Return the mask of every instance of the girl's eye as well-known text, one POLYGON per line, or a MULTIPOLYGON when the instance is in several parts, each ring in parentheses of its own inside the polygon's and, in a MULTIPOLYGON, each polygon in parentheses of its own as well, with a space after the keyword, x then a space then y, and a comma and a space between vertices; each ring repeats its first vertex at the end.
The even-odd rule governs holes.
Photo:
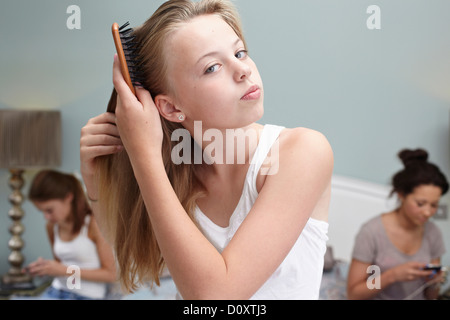
POLYGON ((219 69, 219 65, 217 64, 215 65, 214 65, 208 68, 205 72, 207 74, 213 73, 215 72, 219 69))
POLYGON ((237 52, 235 56, 237 57, 235 58, 241 59, 246 58, 244 57, 248 57, 247 56, 248 51, 246 50, 242 50, 238 52, 237 52))
POLYGON ((417 202, 417 205, 420 207, 424 206, 426 204, 422 202, 417 202))

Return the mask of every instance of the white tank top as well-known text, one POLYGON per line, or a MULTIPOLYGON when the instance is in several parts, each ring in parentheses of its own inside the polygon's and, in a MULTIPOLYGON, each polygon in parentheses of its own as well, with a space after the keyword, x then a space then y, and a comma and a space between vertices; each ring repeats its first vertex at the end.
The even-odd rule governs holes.
MULTIPOLYGON (((81 270, 86 269, 98 269, 101 265, 96 246, 94 242, 88 237, 88 228, 90 220, 90 215, 85 216, 85 223, 82 227, 77 237, 70 241, 62 241, 59 236, 58 226, 55 223, 54 230, 54 241, 53 250, 56 257, 60 260, 62 264, 68 267, 72 265, 78 266, 81 270)), ((54 288, 76 293, 83 296, 95 299, 101 299, 105 297, 106 289, 106 283, 95 282, 83 280, 80 281, 80 288, 74 288, 72 289, 67 286, 67 280, 73 271, 66 277, 58 277, 54 278, 52 285, 54 288)))
MULTIPOLYGON (((293 247, 282 263, 266 282, 251 298, 257 300, 292 299, 305 300, 318 299, 323 270, 324 257, 326 250, 328 223, 310 218, 293 247)), ((262 131, 259 143, 253 157, 246 177, 242 194, 240 200, 231 217, 229 227, 223 228, 214 223, 197 207, 194 216, 202 232, 220 253, 224 250, 251 209, 258 196, 256 185, 256 180, 260 171, 266 166, 271 154, 271 150, 284 127, 266 125, 262 131)))

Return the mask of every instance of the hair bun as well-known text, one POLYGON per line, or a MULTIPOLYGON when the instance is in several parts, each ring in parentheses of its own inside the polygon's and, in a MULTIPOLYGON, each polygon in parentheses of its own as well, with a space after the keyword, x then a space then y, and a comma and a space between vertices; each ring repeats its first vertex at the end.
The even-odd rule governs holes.
POLYGON ((412 150, 406 149, 401 151, 398 155, 399 157, 402 161, 405 167, 411 164, 418 162, 427 162, 428 158, 428 152, 422 149, 420 149, 412 150))

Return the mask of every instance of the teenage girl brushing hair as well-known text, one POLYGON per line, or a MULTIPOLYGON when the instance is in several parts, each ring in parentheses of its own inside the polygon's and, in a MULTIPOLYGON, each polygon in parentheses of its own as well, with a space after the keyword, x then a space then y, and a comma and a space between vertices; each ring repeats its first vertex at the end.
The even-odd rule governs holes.
POLYGON ((263 115, 264 88, 257 67, 248 54, 238 15, 229 1, 219 0, 188 1, 172 0, 164 3, 134 34, 141 49, 137 58, 141 63, 143 82, 135 97, 124 82, 117 58, 114 59, 113 80, 115 88, 109 105, 116 113, 104 113, 90 120, 81 132, 81 171, 88 190, 88 196, 94 201, 93 208, 105 233, 115 245, 121 280, 128 289, 133 290, 139 282, 149 280, 157 282, 163 268, 167 266, 183 299, 318 299, 327 239, 327 222, 333 161, 332 151, 326 138, 318 132, 304 128, 286 129, 282 127, 256 124, 263 115), (176 164, 173 150, 180 142, 171 139, 177 129, 185 130, 200 149, 206 160, 200 163, 194 161, 176 164), (257 137, 244 151, 223 141, 222 148, 209 153, 213 141, 204 137, 212 132, 225 138, 231 129, 237 138, 257 137), (231 151, 245 159, 242 163, 225 157, 231 151), (199 122, 202 131, 199 135, 194 132, 199 122))
POLYGON ((75 176, 51 170, 45 170, 38 173, 34 178, 29 191, 29 198, 33 203, 43 214, 47 222, 46 228, 54 256, 54 260, 45 260, 41 258, 28 265, 27 269, 33 275, 41 276, 46 275, 55 277, 51 285, 43 294, 42 299, 104 299, 106 292, 106 284, 117 280, 114 257, 111 247, 104 239, 93 216, 80 182, 75 176), (73 270, 67 274, 68 267, 73 265, 80 268, 80 283, 72 283, 68 286, 67 281, 73 270))
POLYGON ((347 292, 350 299, 389 299, 398 300, 407 298, 416 299, 437 299, 439 292, 439 285, 443 278, 443 270, 437 274, 432 271, 423 269, 428 264, 440 264, 441 258, 445 251, 444 243, 441 232, 433 222, 429 220, 437 211, 441 197, 448 191, 449 186, 446 178, 437 166, 427 161, 428 153, 424 150, 404 150, 399 153, 399 157, 402 161, 405 167, 395 175, 392 180, 393 189, 391 194, 396 194, 400 202, 399 207, 393 211, 383 214, 372 219, 363 225, 355 240, 352 260, 349 271, 347 292), (366 283, 368 275, 367 270, 370 265, 377 265, 382 273, 377 280, 381 287, 370 290, 366 283))

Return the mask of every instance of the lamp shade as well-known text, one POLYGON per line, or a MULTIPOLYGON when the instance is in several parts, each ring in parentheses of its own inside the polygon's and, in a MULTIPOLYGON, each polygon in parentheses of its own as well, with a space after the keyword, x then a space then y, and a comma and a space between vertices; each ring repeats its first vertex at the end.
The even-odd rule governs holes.
POLYGON ((61 151, 62 147, 61 134, 61 116, 59 111, 14 110, 2 109, 0 112, 0 168, 29 168, 47 166, 59 166, 61 163, 61 151))

